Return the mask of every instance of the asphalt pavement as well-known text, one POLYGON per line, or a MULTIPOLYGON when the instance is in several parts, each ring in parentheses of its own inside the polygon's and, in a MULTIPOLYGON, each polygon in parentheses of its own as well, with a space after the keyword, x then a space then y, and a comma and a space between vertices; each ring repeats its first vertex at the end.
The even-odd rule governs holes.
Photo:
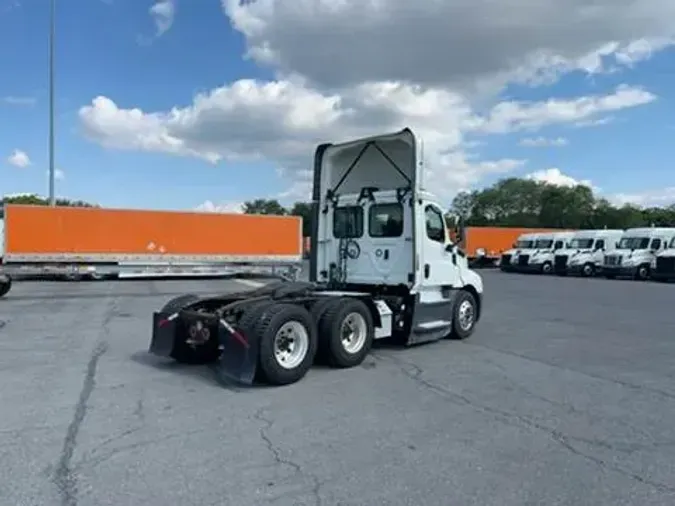
POLYGON ((227 388, 217 383, 208 367, 186 367, 148 355, 151 312, 173 296, 185 292, 209 294, 251 287, 251 280, 64 282, 18 282, 0 305, 0 504, 10 506, 321 505, 362 506, 671 505, 675 503, 675 285, 598 279, 553 278, 483 271, 486 292, 484 317, 473 337, 465 342, 440 342, 408 349, 379 346, 361 367, 343 371, 316 367, 299 383, 285 387, 227 388))

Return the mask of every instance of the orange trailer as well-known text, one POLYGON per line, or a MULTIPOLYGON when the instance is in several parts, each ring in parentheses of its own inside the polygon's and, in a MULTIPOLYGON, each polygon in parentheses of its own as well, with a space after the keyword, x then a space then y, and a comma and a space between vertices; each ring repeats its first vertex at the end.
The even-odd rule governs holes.
MULTIPOLYGON (((461 243, 462 248, 466 253, 470 261, 484 265, 494 265, 499 258, 502 252, 511 248, 521 234, 536 233, 555 232, 560 230, 555 229, 545 228, 507 227, 466 227, 464 230, 464 239, 461 243)), ((455 242, 458 238, 456 231, 451 231, 451 236, 455 242)))
POLYGON ((4 248, 0 250, 3 271, 18 270, 25 274, 28 267, 39 267, 41 273, 55 269, 62 275, 64 270, 80 273, 127 274, 142 271, 161 265, 170 269, 162 274, 208 273, 230 268, 234 265, 279 265, 300 264, 303 253, 302 218, 294 216, 279 216, 143 210, 38 206, 7 204, 4 209, 4 248))

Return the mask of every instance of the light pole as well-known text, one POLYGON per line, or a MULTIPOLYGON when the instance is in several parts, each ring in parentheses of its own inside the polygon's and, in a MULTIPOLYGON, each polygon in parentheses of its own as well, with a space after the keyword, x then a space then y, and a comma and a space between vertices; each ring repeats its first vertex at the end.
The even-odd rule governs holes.
POLYGON ((49 202, 50 206, 55 206, 55 176, 54 153, 54 66, 55 22, 55 0, 50 0, 50 12, 49 21, 50 25, 49 36, 49 76, 48 80, 49 94, 48 104, 49 110, 49 160, 49 202))

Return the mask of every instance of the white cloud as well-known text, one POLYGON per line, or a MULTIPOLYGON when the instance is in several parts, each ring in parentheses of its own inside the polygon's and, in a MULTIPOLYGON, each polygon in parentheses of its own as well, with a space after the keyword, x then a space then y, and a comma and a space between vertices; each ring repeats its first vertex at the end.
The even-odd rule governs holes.
POLYGON ((149 12, 156 26, 156 35, 160 36, 170 29, 173 24, 175 16, 175 4, 174 0, 160 0, 153 5, 149 10, 149 12))
POLYGON ((655 95, 642 89, 622 85, 617 88, 614 93, 603 95, 585 96, 570 100, 566 100, 554 98, 541 102, 519 102, 513 101, 503 102, 494 107, 489 116, 475 125, 476 129, 492 133, 502 133, 521 130, 535 130, 545 125, 569 123, 576 123, 595 119, 598 115, 647 104, 657 99, 655 95))
POLYGON ((597 190, 590 180, 578 180, 570 176, 565 174, 558 168, 550 168, 544 170, 536 171, 525 176, 524 178, 556 186, 571 187, 582 185, 589 187, 592 189, 597 190))
POLYGON ((32 163, 27 153, 16 148, 8 158, 7 161, 9 164, 19 168, 25 168, 27 167, 32 163))
POLYGON ((632 204, 644 207, 665 207, 675 204, 675 187, 672 186, 654 190, 638 192, 629 194, 621 193, 608 196, 608 200, 616 205, 632 204))
MULTIPOLYGON (((504 174, 525 164, 526 160, 506 159, 480 160, 475 154, 476 147, 486 136, 518 131, 529 132, 531 146, 542 142, 535 132, 548 125, 590 126, 608 122, 623 109, 648 104, 657 98, 640 87, 620 86, 613 91, 588 96, 556 98, 534 102, 495 99, 504 85, 513 82, 541 83, 555 80, 563 73, 578 70, 589 73, 612 72, 629 67, 671 44, 675 31, 675 2, 660 0, 638 3, 631 0, 585 0, 522 2, 515 0, 446 0, 293 0, 220 0, 226 15, 247 40, 249 56, 272 67, 277 78, 268 82, 243 79, 195 97, 193 101, 165 111, 144 111, 135 104, 117 104, 114 97, 99 96, 78 111, 84 133, 91 139, 109 148, 151 151, 199 158, 208 162, 266 160, 279 164, 290 184, 279 198, 298 199, 308 195, 313 150, 317 144, 411 127, 425 140, 429 184, 443 199, 480 181, 487 174, 504 174)), ((173 2, 156 2, 152 13, 170 24, 174 14, 173 2)), ((552 139, 550 145, 562 145, 560 140, 552 139)))
POLYGON ((204 212, 225 213, 233 213, 240 214, 244 212, 244 202, 223 202, 219 204, 215 204, 213 201, 207 200, 195 208, 195 210, 204 212))
POLYGON ((294 182, 288 194, 299 195, 299 188, 309 189, 311 158, 316 145, 327 140, 337 141, 410 126, 424 139, 430 170, 428 182, 440 195, 451 195, 458 188, 473 184, 487 174, 504 173, 523 165, 525 160, 478 160, 469 152, 465 140, 465 133, 502 133, 554 124, 570 123, 593 116, 600 111, 634 106, 652 99, 653 95, 632 88, 622 87, 611 95, 584 97, 569 100, 553 99, 543 102, 524 103, 512 102, 498 104, 485 116, 475 115, 465 97, 448 90, 391 83, 366 83, 341 93, 322 93, 299 80, 264 82, 241 80, 196 97, 191 105, 162 112, 146 112, 138 108, 123 108, 107 97, 98 97, 78 111, 86 136, 108 147, 150 151, 197 157, 212 163, 222 160, 245 160, 266 159, 278 162, 294 182))
POLYGON ((534 137, 524 138, 520 140, 519 145, 526 147, 560 147, 568 145, 568 140, 562 137, 552 138, 548 138, 539 136, 541 137, 534 137))
POLYGON ((35 105, 36 101, 35 97, 21 96, 4 96, 1 101, 7 105, 18 106, 31 106, 35 105))
POLYGON ((562 73, 573 70, 595 73, 631 64, 672 43, 675 32, 675 4, 670 0, 596 0, 591 3, 586 0, 540 0, 536 2, 524 2, 520 0, 416 0, 297 0, 292 2, 277 0, 220 0, 234 27, 246 36, 250 57, 290 73, 299 73, 324 86, 337 87, 352 86, 365 81, 397 80, 439 86, 476 89, 498 87, 511 81, 536 82, 553 79, 562 73))

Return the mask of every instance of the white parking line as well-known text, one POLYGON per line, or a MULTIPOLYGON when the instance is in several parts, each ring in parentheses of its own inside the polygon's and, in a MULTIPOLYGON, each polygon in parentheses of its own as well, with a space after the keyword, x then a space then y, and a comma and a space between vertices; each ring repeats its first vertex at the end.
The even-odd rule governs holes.
POLYGON ((267 283, 264 283, 257 281, 246 279, 235 279, 236 282, 252 287, 257 288, 264 286, 267 283))

